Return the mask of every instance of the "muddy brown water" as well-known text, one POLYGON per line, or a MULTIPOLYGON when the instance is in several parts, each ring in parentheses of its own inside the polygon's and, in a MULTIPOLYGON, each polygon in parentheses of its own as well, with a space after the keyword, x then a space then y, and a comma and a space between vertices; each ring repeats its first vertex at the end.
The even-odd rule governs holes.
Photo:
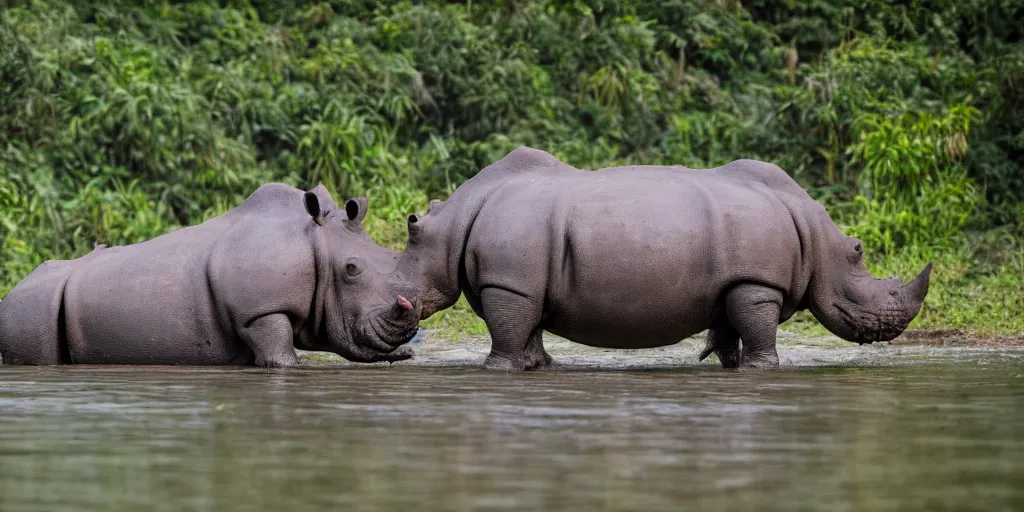
POLYGON ((243 510, 977 510, 1024 510, 1024 350, 841 346, 828 341, 785 341, 780 351, 785 368, 770 372, 734 372, 695 362, 696 342, 650 351, 599 351, 555 340, 548 347, 562 365, 557 370, 524 374, 489 373, 476 368, 487 348, 482 339, 458 343, 427 340, 416 361, 392 366, 313 362, 292 370, 89 367, 36 368, 0 367, 0 511, 243 510))

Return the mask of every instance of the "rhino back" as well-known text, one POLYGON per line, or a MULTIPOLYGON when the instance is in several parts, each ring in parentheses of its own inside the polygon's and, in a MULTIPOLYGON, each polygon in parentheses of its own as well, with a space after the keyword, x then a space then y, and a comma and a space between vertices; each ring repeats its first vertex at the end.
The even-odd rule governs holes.
POLYGON ((200 364, 234 355, 237 349, 223 346, 226 335, 211 310, 212 302, 206 277, 205 266, 212 248, 234 223, 231 218, 219 217, 200 225, 184 228, 139 244, 108 248, 89 264, 75 270, 66 285, 65 314, 69 351, 73 362, 81 364, 200 364))
POLYGON ((265 309, 288 309, 289 314, 304 316, 308 311, 312 286, 311 277, 312 258, 308 243, 302 240, 302 225, 309 217, 302 215, 301 191, 288 186, 263 186, 238 208, 199 225, 184 228, 139 244, 110 248, 87 266, 77 269, 68 281, 65 314, 71 359, 76 363, 121 364, 249 364, 255 358, 236 331, 265 309), (279 276, 291 273, 290 280, 283 283, 279 276))

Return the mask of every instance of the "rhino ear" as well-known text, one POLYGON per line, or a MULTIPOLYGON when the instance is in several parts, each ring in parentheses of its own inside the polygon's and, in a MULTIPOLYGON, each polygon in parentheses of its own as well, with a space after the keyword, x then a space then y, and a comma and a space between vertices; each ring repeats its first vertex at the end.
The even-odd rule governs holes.
POLYGON ((365 218, 368 208, 368 200, 364 197, 350 198, 345 204, 345 209, 348 220, 357 223, 361 223, 365 218))
POLYGON ((330 193, 327 189, 322 182, 318 182, 318 185, 312 189, 310 191, 326 197, 331 197, 330 193))
POLYGON ((319 199, 315 193, 311 191, 307 191, 304 195, 304 203, 306 210, 316 223, 321 226, 324 224, 323 212, 321 209, 319 199))

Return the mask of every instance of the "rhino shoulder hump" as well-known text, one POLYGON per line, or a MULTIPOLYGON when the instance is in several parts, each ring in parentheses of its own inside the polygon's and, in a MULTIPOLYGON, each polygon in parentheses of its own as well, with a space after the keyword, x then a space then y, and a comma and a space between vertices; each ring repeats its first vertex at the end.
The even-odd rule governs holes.
POLYGON ((791 179, 789 175, 779 166, 768 162, 750 159, 737 159, 725 165, 723 169, 735 170, 735 171, 764 178, 776 178, 791 179))
POLYGON ((518 171, 534 170, 547 167, 554 167, 560 165, 564 165, 558 158, 545 151, 524 146, 521 146, 511 152, 498 162, 502 169, 518 171))
POLYGON ((302 192, 297 188, 281 183, 275 183, 262 184, 248 197, 253 198, 258 198, 279 196, 286 195, 293 195, 298 192, 302 192))
POLYGON ((746 178, 758 181, 778 191, 797 192, 805 193, 804 189, 782 168, 774 164, 757 160, 745 159, 739 159, 724 165, 722 169, 742 175, 746 178))
POLYGON ((254 208, 264 208, 277 205, 300 201, 302 196, 302 191, 296 188, 280 183, 271 183, 262 185, 247 198, 242 204, 243 207, 254 208))

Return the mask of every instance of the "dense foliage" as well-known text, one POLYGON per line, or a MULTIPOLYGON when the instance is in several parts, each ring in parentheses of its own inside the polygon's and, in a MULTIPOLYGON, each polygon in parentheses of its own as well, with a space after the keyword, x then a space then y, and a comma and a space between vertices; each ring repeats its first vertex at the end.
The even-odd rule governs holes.
POLYGON ((324 2, 261 0, 177 2, 153 0, 6 1, 0 22, 0 295, 45 259, 77 257, 99 243, 126 245, 195 223, 233 207, 261 183, 278 180, 305 188, 322 181, 338 196, 369 195, 372 233, 380 243, 402 247, 402 215, 419 210, 519 144, 542 148, 583 169, 631 163, 716 166, 741 157, 766 160, 782 166, 824 203, 848 233, 863 238, 875 270, 908 277, 927 260, 936 260, 936 282, 919 325, 967 326, 988 330, 1021 330, 1024 290, 1024 82, 1023 3, 1019 0, 942 0, 894 4, 877 0, 609 0, 476 2, 335 0, 324 2))

